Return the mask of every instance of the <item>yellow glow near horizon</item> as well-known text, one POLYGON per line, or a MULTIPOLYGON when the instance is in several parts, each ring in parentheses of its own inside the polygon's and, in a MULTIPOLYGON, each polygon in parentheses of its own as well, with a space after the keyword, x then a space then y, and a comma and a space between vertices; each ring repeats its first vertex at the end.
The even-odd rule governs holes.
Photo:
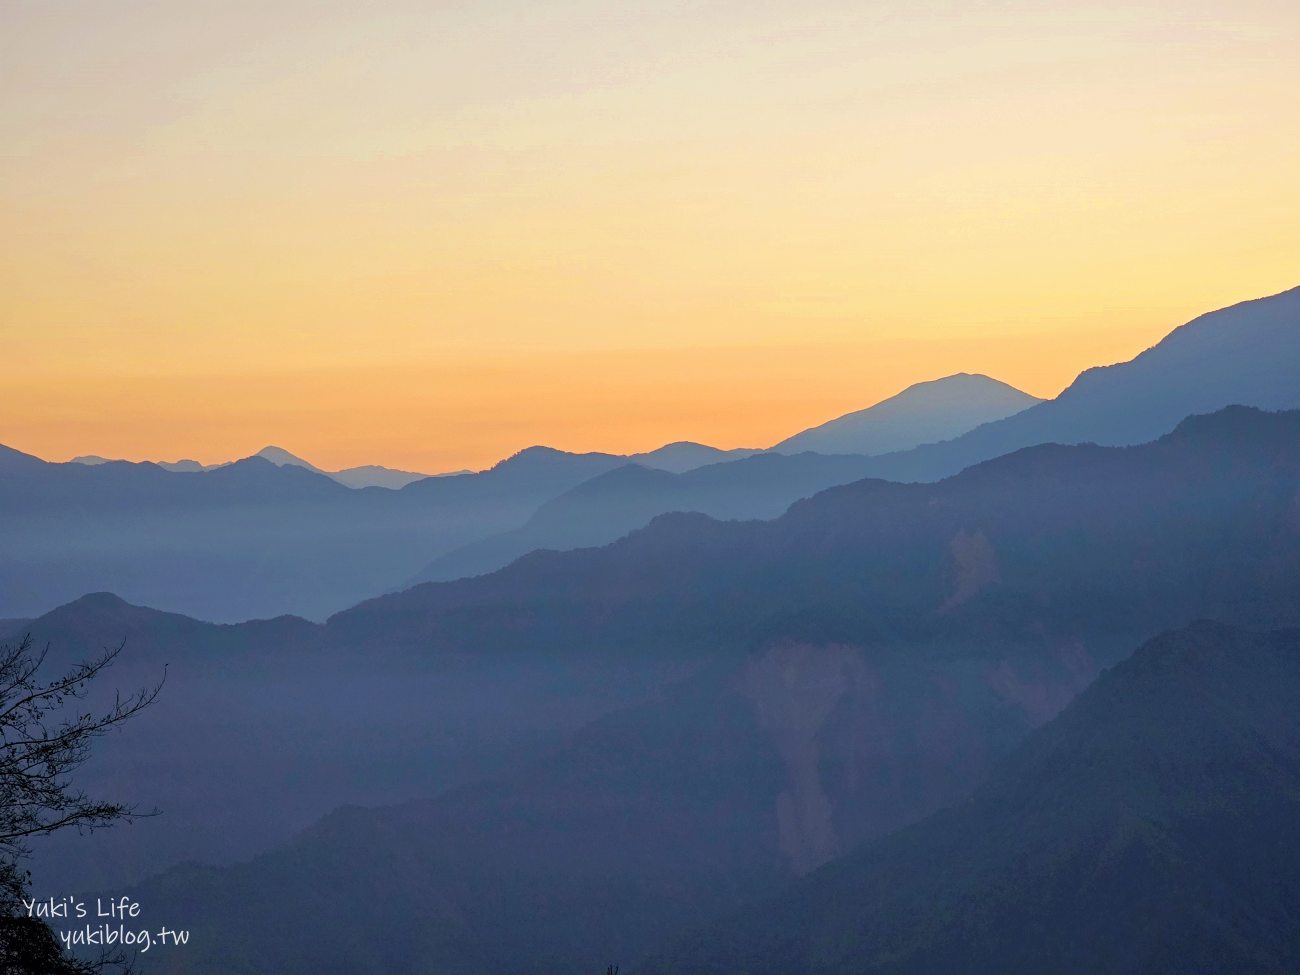
POLYGON ((0 442, 56 459, 89 452, 125 457, 229 459, 273 441, 330 468, 372 462, 425 470, 483 466, 529 443, 624 452, 676 439, 759 446, 927 379, 958 371, 984 371, 1039 395, 1053 395, 1085 366, 1128 358, 1195 314, 1300 283, 1300 110, 1295 63, 1300 6, 1279 0, 1121 3, 794 2, 706 3, 13 3, 0 10, 0 209, 4 222, 0 330, 8 383, 0 442))

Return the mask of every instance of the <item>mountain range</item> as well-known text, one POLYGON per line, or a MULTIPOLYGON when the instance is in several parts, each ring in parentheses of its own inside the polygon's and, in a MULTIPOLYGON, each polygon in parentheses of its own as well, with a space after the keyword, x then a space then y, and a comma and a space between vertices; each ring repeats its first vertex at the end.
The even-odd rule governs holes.
MULTIPOLYGON (((396 490, 331 491, 339 482, 282 450, 206 471, 166 471, 152 464, 50 464, 9 449, 0 451, 0 524, 8 543, 0 559, 0 616, 31 617, 88 591, 112 589, 132 601, 222 622, 290 613, 318 619, 368 596, 413 584, 490 572, 539 547, 560 550, 611 542, 665 512, 695 511, 726 519, 774 517, 790 504, 825 488, 866 477, 903 481, 933 480, 1021 447, 1044 442, 1132 444, 1167 432, 1184 416, 1239 404, 1275 409, 1300 407, 1292 365, 1300 355, 1300 288, 1200 316, 1128 363, 1087 371, 1059 395, 945 441, 877 455, 727 451, 681 442, 639 455, 577 454, 532 447, 486 471, 421 479, 396 490)), ((930 421, 955 429, 998 410, 1009 411, 1031 399, 987 377, 957 376, 912 388, 878 406, 806 432, 808 440, 853 435, 858 447, 938 434, 930 421)))
POLYGON ((132 601, 222 622, 292 613, 319 619, 366 596, 388 590, 439 553, 523 522, 544 501, 624 462, 620 456, 598 454, 576 455, 534 447, 479 473, 420 479, 398 490, 351 490, 312 470, 253 457, 201 473, 168 472, 151 463, 51 464, 13 450, 0 450, 0 532, 7 542, 0 553, 0 616, 33 616, 84 593, 113 589, 132 601))
MULTIPOLYGON (((327 477, 345 486, 354 488, 375 487, 398 489, 423 478, 442 475, 431 475, 398 470, 378 465, 364 465, 331 472, 322 469, 280 447, 268 446, 250 456, 259 457, 280 467, 287 466, 299 467, 327 477)), ((166 471, 192 473, 215 470, 228 464, 205 465, 190 458, 173 462, 160 461, 155 463, 166 471)), ((82 455, 71 459, 70 463, 77 463, 92 466, 118 462, 96 455, 82 455)), ((452 473, 468 473, 466 470, 452 473)))
POLYGON ((1040 402, 988 377, 960 375, 913 387, 871 409, 843 417, 778 444, 773 451, 889 443, 905 429, 918 445, 905 451, 821 460, 798 454, 789 466, 754 459, 700 469, 677 479, 643 471, 617 471, 583 484, 543 506, 520 528, 446 552, 406 582, 446 580, 496 569, 539 547, 561 550, 611 541, 666 511, 699 511, 720 518, 772 517, 788 504, 817 490, 865 477, 925 482, 954 474, 970 465, 1034 444, 1095 442, 1110 445, 1134 444, 1166 434, 1184 417, 1239 403, 1272 410, 1300 408, 1300 382, 1296 382, 1294 362, 1300 361, 1300 288, 1266 299, 1241 304, 1194 319, 1130 362, 1085 372, 1054 400, 1040 402), (1002 415, 940 444, 915 440, 958 428, 970 417, 986 417, 1002 415))
MULTIPOLYGON (((442 477, 473 473, 465 469, 437 474, 416 473, 377 465, 362 465, 335 471, 327 471, 281 447, 270 445, 249 456, 263 459, 279 467, 298 467, 324 476, 352 488, 375 487, 399 489, 415 481, 430 477, 442 477)), ((626 456, 625 460, 655 469, 684 472, 706 464, 745 457, 759 451, 748 449, 724 450, 692 442, 682 441, 669 444, 651 451, 626 456)), ((174 462, 160 461, 152 462, 162 469, 174 472, 190 473, 212 471, 228 466, 235 461, 206 465, 191 459, 183 459, 174 462)), ((129 463, 92 454, 74 457, 68 462, 91 466, 113 463, 129 463)))
POLYGON ((77 787, 163 810, 126 828, 43 840, 36 848, 34 890, 132 892, 151 921, 189 928, 191 945, 141 959, 143 972, 575 973, 619 962, 629 971, 798 973, 1287 971, 1300 959, 1300 850, 1290 838, 1300 787, 1300 600, 1300 408, 1300 289, 1201 316, 1130 362, 1085 373, 1057 398, 1013 412, 1015 397, 985 377, 949 377, 811 435, 873 437, 942 396, 1003 397, 1008 414, 945 440, 882 454, 720 450, 684 442, 634 456, 529 448, 484 471, 355 490, 279 449, 209 470, 167 470, 149 463, 54 464, 0 447, 0 643, 31 636, 55 669, 125 640, 123 654, 86 706, 167 675, 160 701, 97 745, 77 787))
POLYGON ((809 453, 789 456, 773 453, 757 453, 740 460, 706 465, 676 474, 635 464, 620 466, 584 482, 541 505, 524 524, 514 530, 475 541, 445 553, 403 584, 407 586, 430 581, 447 581, 494 571, 533 551, 545 549, 560 551, 612 542, 667 512, 696 512, 724 519, 769 519, 778 516, 794 502, 831 486, 848 483, 866 476, 872 465, 868 457, 851 455, 831 456, 809 453))
MULTIPOLYGON (((78 463, 51 464, 6 448, 1 454, 0 523, 8 542, 0 557, 0 615, 33 615, 85 592, 112 588, 133 601, 221 622, 292 613, 317 619, 368 596, 397 588, 434 558, 488 538, 489 559, 471 550, 452 562, 494 568, 534 547, 535 525, 513 535, 541 506, 592 478, 626 467, 623 479, 683 476, 692 487, 675 497, 675 504, 727 516, 774 516, 799 497, 860 476, 861 459, 828 459, 809 454, 739 467, 742 479, 758 474, 770 483, 737 482, 725 464, 750 459, 754 450, 725 450, 681 441, 637 455, 574 454, 543 447, 529 448, 483 472, 424 477, 368 467, 329 473, 279 447, 268 447, 241 461, 205 467, 190 461, 158 466, 82 457, 78 463), (393 490, 376 490, 376 480, 393 490)), ((588 520, 587 534, 575 539, 562 535, 560 547, 607 541, 640 526, 664 509, 633 502, 629 508, 588 520)))
POLYGON ((75 657, 130 623, 131 679, 170 663, 167 707, 105 743, 95 780, 182 812, 135 824, 129 849, 110 832, 79 840, 80 861, 67 861, 66 884, 89 862, 148 871, 163 851, 230 852, 241 831, 251 848, 319 804, 356 803, 238 867, 179 867, 138 887, 140 899, 183 915, 195 932, 193 950, 156 960, 162 971, 512 971, 569 972, 656 954, 692 928, 736 914, 825 863, 960 801, 1104 669, 1158 632, 1203 616, 1266 627, 1300 624, 1300 415, 1235 408, 1187 420, 1168 436, 1136 448, 1042 445, 987 462, 933 485, 862 481, 816 494, 773 521, 721 522, 699 515, 667 515, 606 548, 534 554, 490 576, 419 587, 364 603, 319 626, 289 619, 222 628, 127 607, 107 596, 78 602, 24 628, 75 657), (259 807, 287 770, 292 769, 293 796, 259 807), (455 755, 485 755, 496 754, 467 775, 452 768, 455 755), (381 807, 400 786, 434 797, 381 807), (187 777, 160 781, 151 770, 174 766, 182 754, 187 777), (286 927, 285 904, 314 923, 286 927))

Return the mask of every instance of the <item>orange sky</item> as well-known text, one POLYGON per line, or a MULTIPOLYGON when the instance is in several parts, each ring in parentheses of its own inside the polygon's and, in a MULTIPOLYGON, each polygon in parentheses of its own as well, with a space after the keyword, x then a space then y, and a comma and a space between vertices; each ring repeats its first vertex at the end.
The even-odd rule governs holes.
POLYGON ((817 2, 580 3, 18 2, 0 7, 0 351, 7 369, 0 441, 56 460, 87 452, 132 458, 224 460, 275 442, 330 468, 370 461, 429 471, 485 465, 529 443, 626 452, 688 437, 724 446, 763 445, 922 380, 957 371, 984 371, 1040 395, 1054 394, 1085 366, 1128 358, 1195 313, 1300 284, 1300 102, 1296 82, 1300 5, 1276 0, 1123 3, 817 2))

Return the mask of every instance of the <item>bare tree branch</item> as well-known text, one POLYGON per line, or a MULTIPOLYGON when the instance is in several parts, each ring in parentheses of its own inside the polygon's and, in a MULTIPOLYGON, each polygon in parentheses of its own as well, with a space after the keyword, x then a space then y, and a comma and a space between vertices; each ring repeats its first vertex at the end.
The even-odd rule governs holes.
POLYGON ((14 647, 0 645, 0 975, 47 973, 51 975, 89 975, 125 965, 125 958, 105 956, 90 962, 65 957, 52 931, 40 920, 27 916, 21 905, 29 880, 17 863, 27 852, 26 839, 71 828, 91 830, 153 814, 121 803, 93 799, 74 786, 72 774, 89 758, 93 741, 133 717, 157 699, 166 677, 125 697, 118 693, 110 707, 99 711, 78 711, 73 707, 85 696, 89 683, 117 659, 125 643, 104 650, 97 658, 77 664, 47 684, 38 677, 48 657, 48 647, 34 654, 29 636, 14 647))

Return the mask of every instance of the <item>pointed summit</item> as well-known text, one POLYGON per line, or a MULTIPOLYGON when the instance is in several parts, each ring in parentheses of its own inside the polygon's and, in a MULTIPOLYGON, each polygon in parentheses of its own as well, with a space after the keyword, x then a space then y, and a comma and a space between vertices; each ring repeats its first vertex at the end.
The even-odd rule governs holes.
POLYGON ((254 455, 270 462, 278 466, 297 466, 318 473, 326 473, 314 465, 282 448, 269 444, 254 455))

